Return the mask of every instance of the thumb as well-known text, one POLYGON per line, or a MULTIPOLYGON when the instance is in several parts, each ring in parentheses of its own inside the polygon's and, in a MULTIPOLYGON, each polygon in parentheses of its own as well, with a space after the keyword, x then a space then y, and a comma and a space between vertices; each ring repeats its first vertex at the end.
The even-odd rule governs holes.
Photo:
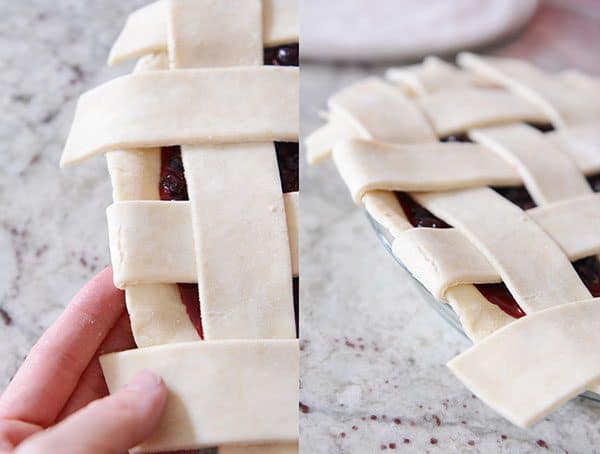
POLYGON ((104 454, 126 451, 144 441, 152 432, 157 425, 164 409, 168 392, 161 379, 150 372, 140 372, 131 383, 118 393, 93 402, 57 425, 28 439, 15 452, 19 454, 30 454, 44 452, 67 452, 75 454, 104 454))

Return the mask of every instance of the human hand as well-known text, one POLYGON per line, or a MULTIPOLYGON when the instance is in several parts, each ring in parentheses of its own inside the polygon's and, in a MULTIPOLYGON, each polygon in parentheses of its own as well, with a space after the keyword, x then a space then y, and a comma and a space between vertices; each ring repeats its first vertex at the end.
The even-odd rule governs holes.
POLYGON ((101 354, 135 348, 123 293, 113 287, 111 269, 106 269, 85 286, 73 299, 62 315, 38 341, 0 399, 0 452, 13 452, 17 454, 66 452, 70 453, 95 454, 126 452, 149 436, 159 421, 166 402, 167 392, 162 380, 149 372, 141 372, 128 387, 109 397, 98 359, 101 354))

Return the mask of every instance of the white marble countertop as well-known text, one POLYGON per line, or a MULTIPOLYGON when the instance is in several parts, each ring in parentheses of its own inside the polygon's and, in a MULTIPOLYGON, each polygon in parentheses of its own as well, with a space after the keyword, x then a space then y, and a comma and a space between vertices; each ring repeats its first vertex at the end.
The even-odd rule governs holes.
MULTIPOLYGON (((600 453, 600 404, 582 399, 573 400, 529 430, 522 430, 509 423, 472 395, 446 368, 445 363, 471 344, 447 324, 427 303, 420 289, 379 243, 364 213, 351 202, 349 194, 330 161, 315 168, 304 166, 302 175, 301 288, 303 351, 302 355, 301 424, 302 452, 353 453, 389 452, 442 453, 518 453, 541 452, 566 453, 600 453)), ((493 49, 495 53, 527 58, 548 69, 575 67, 596 74, 600 74, 600 65, 594 43, 600 38, 600 19, 592 14, 585 18, 552 6, 540 12, 526 33, 505 47, 493 49)), ((353 81, 383 71, 384 67, 323 66, 303 64, 302 69, 302 127, 304 136, 321 124, 318 113, 331 93, 353 81)))
POLYGON ((126 66, 109 70, 105 63, 109 49, 124 23, 127 13, 148 2, 144 0, 104 0, 100 1, 60 0, 50 2, 43 0, 0 0, 0 68, 0 100, 2 107, 0 126, 0 147, 2 151, 2 164, 0 168, 0 357, 2 361, 0 372, 0 389, 4 388, 40 334, 55 320, 74 293, 93 275, 109 263, 105 210, 111 201, 110 182, 104 158, 93 159, 82 165, 62 170, 57 165, 73 115, 75 101, 82 92, 129 70, 126 66))

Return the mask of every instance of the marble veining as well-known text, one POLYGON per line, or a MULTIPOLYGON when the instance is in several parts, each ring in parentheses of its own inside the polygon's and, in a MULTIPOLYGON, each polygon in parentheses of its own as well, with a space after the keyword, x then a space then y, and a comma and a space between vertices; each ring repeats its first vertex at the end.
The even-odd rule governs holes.
POLYGON ((38 337, 59 315, 69 300, 88 279, 109 263, 105 209, 111 202, 111 187, 104 159, 98 158, 79 166, 61 170, 57 165, 73 115, 77 97, 86 90, 129 71, 129 67, 107 68, 105 61, 110 47, 123 25, 128 12, 144 4, 144 0, 105 0, 98 2, 29 0, 25 1, 0 0, 0 98, 2 114, 0 124, 0 144, 2 155, 0 170, 0 357, 2 361, 0 372, 0 388, 4 388, 38 337))

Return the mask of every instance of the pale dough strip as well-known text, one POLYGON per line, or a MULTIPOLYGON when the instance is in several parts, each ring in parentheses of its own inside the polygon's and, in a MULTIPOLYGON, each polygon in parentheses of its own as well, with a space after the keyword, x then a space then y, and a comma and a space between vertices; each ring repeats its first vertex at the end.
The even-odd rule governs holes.
POLYGON ((463 132, 473 128, 501 124, 505 124, 517 122, 548 123, 547 119, 536 107, 525 100, 511 93, 502 90, 478 88, 461 88, 429 94, 416 99, 416 103, 420 106, 432 123, 438 136, 443 137, 463 132))
POLYGON ((586 175, 600 173, 600 122, 591 122, 570 127, 566 129, 551 132, 545 135, 549 141, 567 152, 575 160, 577 167, 583 171, 586 175))
POLYGON ((592 194, 574 198, 528 210, 527 213, 548 235, 554 239, 571 260, 576 260, 594 255, 600 254, 600 205, 600 193, 592 193, 592 194))
POLYGON ((475 394, 496 411, 518 426, 527 427, 538 421, 554 409, 600 380, 600 350, 596 348, 582 348, 583 345, 600 345, 600 298, 585 301, 563 304, 522 318, 495 332, 481 342, 450 361, 447 365, 459 379, 475 394))
POLYGON ((585 87, 580 84, 570 83, 558 75, 552 75, 542 71, 529 63, 513 59, 478 56, 470 53, 463 53, 458 56, 457 61, 460 66, 471 71, 480 77, 502 86, 536 106, 551 120, 555 127, 562 129, 569 125, 597 120, 600 120, 600 83, 594 82, 589 78, 585 87), (587 85, 592 85, 591 90, 587 85))
MULTIPOLYGON (((134 149, 110 151, 106 153, 107 165, 113 189, 113 198, 114 202, 129 200, 160 200, 159 188, 161 164, 161 148, 138 150, 134 149)), ((167 68, 168 64, 166 55, 150 55, 139 60, 134 69, 134 74, 163 70, 167 68)))
MULTIPOLYGON (((595 122, 575 125, 565 129, 550 132, 543 135, 544 145, 557 146, 571 157, 577 166, 584 174, 589 175, 600 173, 600 122, 595 122)), ((317 164, 328 158, 334 145, 352 139, 369 139, 369 135, 361 131, 350 121, 338 117, 333 119, 307 137, 305 142, 309 164, 317 164)))
MULTIPOLYGON (((132 285, 125 288, 126 304, 131 323, 132 332, 136 345, 140 348, 157 345, 198 340, 201 339, 187 314, 177 285, 151 283, 146 285, 132 285)), ((156 201, 160 199, 159 188, 161 161, 161 149, 157 148, 140 150, 119 150, 106 153, 107 164, 113 188, 113 201, 142 200, 156 201)), ((166 69, 168 65, 165 55, 152 55, 142 58, 137 64, 133 72, 138 73, 166 69)))
MULTIPOLYGON (((116 288, 126 288, 135 284, 172 283, 196 283, 198 279, 192 228, 191 202, 143 201, 128 201, 111 205, 107 210, 109 241, 113 266, 114 281, 116 288)), ((299 200, 298 193, 283 194, 288 231, 290 255, 292 260, 292 275, 298 276, 299 263, 298 250, 298 216, 299 200)))
MULTIPOLYGON (((115 65, 130 59, 140 57, 152 53, 167 52, 167 9, 168 5, 166 0, 160 0, 134 12, 129 16, 125 26, 110 52, 109 65, 115 65)), ((298 0, 263 0, 263 40, 265 47, 298 42, 298 0)))
POLYGON ((358 139, 337 144, 334 148, 333 158, 340 174, 346 183, 356 204, 360 204, 365 193, 376 190, 403 191, 407 192, 420 191, 439 191, 488 185, 518 185, 521 179, 510 166, 500 158, 488 152, 479 145, 467 143, 447 143, 433 142, 424 144, 404 145, 390 145, 358 139), (471 164, 465 166, 465 161, 471 164))
MULTIPOLYGON (((193 234, 197 265, 197 276, 202 308, 203 327, 206 339, 276 337, 295 337, 294 320, 290 280, 290 254, 288 250, 288 232, 275 151, 272 143, 216 146, 206 145, 182 146, 182 157, 188 182, 193 234)), ((170 2, 168 9, 168 44, 171 69, 202 67, 263 66, 263 10, 271 7, 259 0, 178 0, 170 2)), ((229 448, 234 453, 243 453, 245 448, 229 448)))
POLYGON ((182 156, 188 183, 203 327, 206 339, 275 338, 295 338, 291 259, 288 232, 274 143, 190 147, 183 149, 182 156))
POLYGON ((417 201, 438 216, 464 233, 470 242, 482 252, 501 276, 511 293, 523 310, 528 314, 571 301, 576 301, 590 298, 590 293, 580 279, 566 256, 556 243, 522 210, 489 188, 479 188, 440 193, 429 193, 415 194, 417 201))
POLYGON ((238 66, 259 66, 263 64, 262 19, 262 0, 229 0, 225 1, 205 0, 177 0, 167 3, 167 38, 170 67, 178 69, 189 68, 238 66))
POLYGON ((501 277, 488 260, 466 237, 463 233, 456 229, 445 229, 413 228, 400 234, 393 243, 393 251, 411 273, 436 297, 442 299, 445 295, 448 288, 461 284, 494 283, 502 282, 501 277))
POLYGON ((132 330, 138 349, 157 345, 195 341, 199 341, 200 337, 188 315, 185 306, 182 302, 180 293, 177 285, 165 284, 147 284, 143 285, 133 285, 126 287, 127 307, 131 322, 132 330))
POLYGON ((485 85, 479 83, 473 74, 459 69, 455 66, 437 57, 430 56, 425 58, 421 64, 388 69, 385 74, 386 79, 398 86, 401 89, 410 97, 421 97, 433 93, 451 90, 471 88, 485 85))
POLYGON ((116 79, 86 93, 79 100, 74 121, 61 161, 62 166, 79 162, 96 154, 112 150, 206 143, 223 143, 269 141, 298 141, 299 110, 298 69, 276 67, 236 68, 163 71, 157 71, 131 75, 116 79))
POLYGON ((111 394, 123 388, 140 371, 149 370, 162 377, 170 392, 166 408, 158 428, 147 441, 133 451, 148 452, 164 450, 179 450, 230 444, 293 443, 298 439, 298 398, 299 356, 298 340, 237 340, 233 341, 208 341, 165 345, 105 355, 99 359, 111 394))
POLYGON ((544 139, 543 134, 531 127, 521 124, 493 127, 470 131, 469 136, 475 141, 483 145, 489 150, 495 153, 516 169, 523 180, 525 186, 535 202, 539 206, 554 202, 592 193, 592 189, 572 158, 557 146, 544 139))
POLYGON ((413 228, 411 224, 408 220, 405 213, 396 196, 393 192, 380 190, 366 192, 362 199, 362 202, 365 208, 372 218, 389 231, 394 239, 404 232, 413 228))
POLYGON ((299 252, 299 192, 293 192, 291 193, 284 193, 283 195, 287 224, 290 249, 292 272, 293 276, 298 277, 299 275, 299 261, 300 263, 299 252))
POLYGON ((112 183, 113 191, 113 200, 116 202, 130 200, 160 200, 159 189, 161 165, 161 148, 156 149, 136 150, 119 150, 106 153, 107 164, 112 183))
POLYGON ((416 143, 436 141, 436 136, 429 123, 413 101, 398 89, 378 78, 372 77, 345 88, 331 97, 328 103, 332 119, 349 122, 359 131, 361 136, 381 141, 403 143, 416 143))
POLYGON ((125 288, 131 285, 165 283, 197 283, 195 251, 192 232, 191 207, 189 202, 144 201, 129 201, 111 205, 107 210, 109 241, 114 278, 114 283, 117 288, 125 288))
POLYGON ((458 316, 465 333, 474 343, 478 343, 497 330, 513 322, 515 319, 506 313, 496 305, 487 300, 474 285, 467 284, 463 284, 449 288, 446 293, 446 300, 458 316))
POLYGON ((352 139, 364 138, 369 139, 369 134, 359 129, 352 122, 343 120, 337 121, 333 120, 329 122, 309 135, 304 142, 307 153, 307 160, 309 164, 314 165, 322 162, 331 156, 331 151, 336 143, 352 139))

